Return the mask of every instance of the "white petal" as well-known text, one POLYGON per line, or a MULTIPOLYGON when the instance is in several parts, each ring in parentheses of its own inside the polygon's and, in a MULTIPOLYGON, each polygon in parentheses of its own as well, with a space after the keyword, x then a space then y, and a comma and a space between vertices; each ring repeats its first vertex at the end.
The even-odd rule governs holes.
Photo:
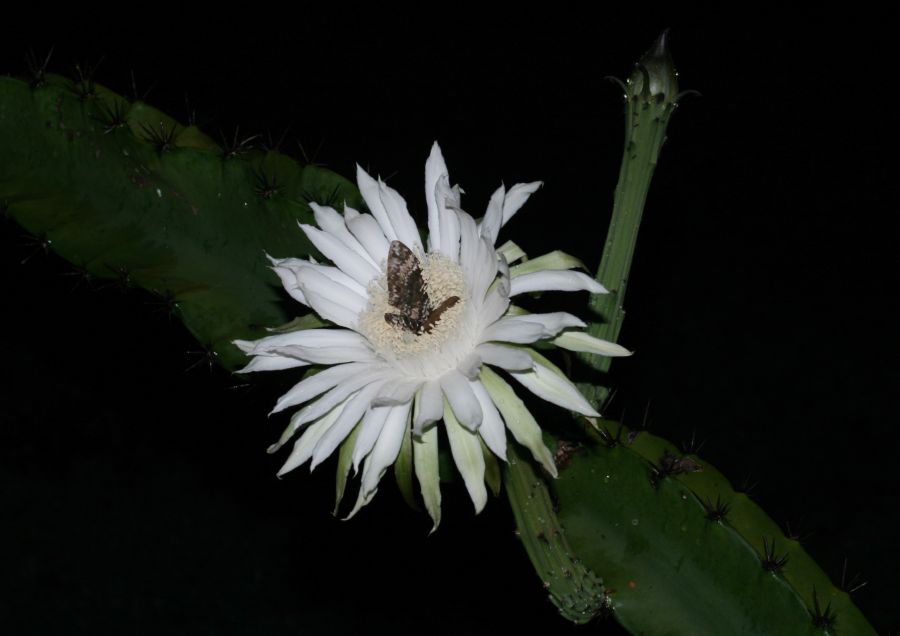
POLYGON ((336 237, 317 228, 300 223, 301 228, 317 249, 340 269, 364 287, 374 278, 380 275, 380 270, 375 267, 367 260, 346 246, 336 237))
POLYGON ((391 408, 386 420, 382 431, 371 453, 365 463, 359 493, 356 504, 346 519, 353 516, 374 497, 377 491, 377 486, 385 471, 396 459, 400 451, 404 435, 408 433, 408 427, 410 404, 391 408))
POLYGON ((491 245, 495 244, 501 227, 503 223, 503 203, 505 196, 505 188, 501 185, 492 195, 490 199, 484 216, 479 227, 481 235, 485 238, 490 241, 491 245))
POLYGON ((321 271, 308 266, 297 273, 297 280, 304 294, 308 298, 313 294, 319 296, 352 312, 357 315, 366 310, 368 303, 368 295, 364 291, 362 295, 356 291, 332 279, 321 271))
POLYGON ((490 343, 482 343, 475 348, 474 353, 481 357, 483 363, 499 367, 508 370, 524 371, 532 369, 534 364, 532 358, 527 352, 511 347, 490 343))
POLYGON ((527 322, 532 322, 541 325, 543 332, 542 338, 550 338, 555 336, 561 331, 568 328, 582 328, 587 325, 579 318, 571 314, 564 312, 551 312, 553 313, 535 314, 526 313, 516 317, 516 320, 527 322))
POLYGON ((529 449, 536 461, 540 462, 551 476, 557 477, 557 472, 552 455, 544 443, 541 429, 531 414, 509 385, 498 375, 486 367, 482 369, 481 380, 485 388, 502 415, 507 427, 513 435, 517 442, 529 449))
POLYGON ((341 403, 323 417, 312 424, 295 443, 292 452, 277 474, 279 477, 303 464, 311 457, 313 449, 320 439, 339 416, 343 410, 345 404, 341 403))
POLYGON ((357 180, 360 191, 370 211, 379 224, 384 234, 389 241, 397 240, 401 240, 382 201, 378 182, 377 182, 357 164, 357 180))
MULTIPOLYGON (((452 370, 441 377, 440 382, 442 390, 460 423, 472 431, 476 430, 481 423, 483 415, 479 404, 470 387, 467 379, 458 370, 452 370)), ((445 407, 445 415, 447 410, 445 407)))
POLYGON ((304 403, 331 389, 335 386, 351 377, 370 368, 368 363, 349 363, 328 368, 317 374, 306 377, 294 386, 286 393, 279 398, 270 415, 281 411, 288 407, 304 403))
POLYGON ((524 184, 516 184, 506 193, 503 206, 503 218, 502 225, 505 225, 522 206, 533 193, 543 185, 541 181, 524 184))
POLYGON ((505 314, 509 306, 508 289, 508 283, 502 279, 487 293, 478 317, 480 330, 483 330, 493 324, 505 314))
POLYGON ((406 203, 402 196, 379 179, 378 184, 380 198, 399 240, 415 252, 424 252, 416 224, 408 212, 406 203))
POLYGON ((391 409, 386 419, 384 427, 366 464, 362 478, 361 491, 368 497, 374 494, 377 485, 386 468, 395 461, 401 447, 403 435, 408 431, 409 416, 411 404, 407 403, 391 409))
POLYGON ((306 366, 310 363, 293 358, 278 356, 261 355, 255 357, 244 367, 235 373, 245 373, 263 371, 284 370, 299 367, 306 366))
POLYGON ((317 465, 327 458, 350 433, 370 407, 372 400, 380 389, 383 383, 382 381, 376 381, 369 384, 362 389, 347 402, 342 412, 329 429, 320 439, 314 448, 310 470, 314 469, 317 465))
POLYGON ((350 344, 346 346, 310 347, 295 345, 289 345, 277 348, 276 352, 281 355, 297 358, 313 364, 333 365, 348 362, 367 362, 375 364, 380 361, 367 342, 350 344))
POLYGON ((468 354, 458 366, 458 370, 468 379, 475 379, 478 375, 482 364, 482 360, 480 356, 473 352, 473 353, 468 354))
POLYGON ((271 269, 278 275, 284 288, 292 298, 303 304, 308 306, 308 303, 301 290, 294 271, 286 267, 274 265, 271 269))
POLYGON ((514 296, 519 294, 540 291, 576 291, 585 290, 596 294, 608 292, 603 286, 591 277, 581 272, 561 270, 545 270, 522 275, 512 279, 510 283, 510 296, 514 296))
POLYGON ((275 267, 290 270, 295 278, 304 269, 311 269, 316 271, 353 292, 364 297, 368 296, 367 288, 353 279, 336 267, 317 263, 310 260, 297 259, 293 258, 276 260, 269 257, 273 264, 273 270, 275 267))
POLYGON ((520 320, 520 317, 507 317, 499 320, 484 330, 479 339, 480 342, 499 341, 523 344, 535 342, 543 337, 544 329, 539 323, 520 320))
POLYGON ((483 421, 477 432, 490 450, 497 456, 505 461, 507 443, 504 424, 490 396, 481 382, 476 380, 469 383, 481 407, 483 414, 483 421))
POLYGON ((348 308, 344 305, 312 291, 308 288, 304 288, 304 294, 310 306, 320 317, 337 325, 350 329, 355 329, 358 324, 359 312, 348 308))
POLYGON ((431 379, 423 384, 416 397, 416 407, 414 415, 414 431, 415 435, 422 435, 424 427, 433 422, 440 420, 443 414, 443 398, 439 382, 431 379))
POLYGON ((573 351, 591 353, 612 357, 622 357, 632 355, 632 352, 615 343, 600 339, 581 331, 570 331, 559 336, 551 342, 561 348, 573 351))
MULTIPOLYGON (((521 372, 511 372, 511 376, 536 395, 547 401, 562 407, 588 416, 599 417, 599 413, 595 411, 572 383, 559 372, 536 360, 533 370, 521 372)), ((535 352, 530 352, 533 356, 535 352)))
POLYGON ((477 434, 462 425, 456 418, 449 404, 444 408, 444 420, 454 462, 459 470, 475 507, 476 514, 482 510, 487 501, 487 493, 484 480, 485 464, 481 445, 477 434))
POLYGON ((361 430, 357 438, 352 457, 354 471, 358 472, 360 463, 371 451, 383 428, 385 420, 393 407, 384 406, 382 407, 372 407, 365 415, 362 424, 361 430))
POLYGON ((374 261, 362 245, 348 230, 343 216, 331 207, 323 206, 310 202, 309 204, 314 213, 314 217, 320 228, 333 236, 359 256, 369 261, 373 267, 378 268, 378 263, 374 261))
MULTIPOLYGON (((290 346, 321 348, 367 345, 368 341, 362 336, 354 331, 346 329, 305 329, 266 337, 249 343, 253 347, 244 352, 254 355, 278 354, 283 347, 290 346)), ((242 349, 246 341, 234 341, 236 344, 240 342, 242 349)))
POLYGON ((336 405, 346 400, 352 395, 365 387, 372 385, 380 387, 387 378, 389 372, 381 369, 367 370, 343 381, 314 402, 303 408, 298 414, 296 426, 301 426, 307 422, 316 420, 336 405))
POLYGON ((388 255, 389 249, 389 243, 379 225, 372 215, 368 214, 361 214, 356 217, 348 220, 347 224, 350 231, 360 242, 380 269, 388 255))
POLYGON ((439 250, 453 262, 458 262, 460 233, 459 220, 455 211, 456 196, 449 186, 449 178, 445 175, 438 180, 435 196, 438 207, 440 245, 439 250))
POLYGON ((433 145, 425 167, 425 193, 428 215, 428 227, 429 231, 428 246, 430 252, 440 248, 440 225, 437 201, 437 185, 441 177, 445 176, 449 179, 448 171, 438 143, 436 141, 433 145))
POLYGON ((411 401, 418 390, 421 382, 417 380, 399 379, 394 379, 387 383, 373 402, 373 406, 397 405, 406 403, 411 401))
POLYGON ((441 500, 439 470, 438 437, 438 427, 432 426, 418 437, 413 438, 414 454, 414 465, 416 476, 419 482, 424 503, 427 510, 433 521, 432 532, 437 529, 441 518, 441 500))

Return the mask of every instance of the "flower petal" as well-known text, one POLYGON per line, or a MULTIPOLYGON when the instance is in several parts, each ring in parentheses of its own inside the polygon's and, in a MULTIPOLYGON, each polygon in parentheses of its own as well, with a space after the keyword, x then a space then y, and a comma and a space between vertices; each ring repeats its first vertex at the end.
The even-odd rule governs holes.
POLYGON ((416 224, 408 212, 406 203, 402 196, 379 179, 378 182, 379 196, 399 240, 415 252, 424 252, 416 224))
POLYGON ((462 476, 467 489, 475 507, 476 514, 482 510, 487 501, 487 492, 484 481, 485 471, 485 465, 480 441, 477 435, 458 421, 450 404, 445 403, 444 418, 447 433, 454 461, 462 476))
POLYGON ((344 403, 340 403, 324 416, 312 424, 295 443, 292 452, 277 474, 280 477, 303 464, 311 457, 314 448, 320 439, 343 411, 344 403))
POLYGON ((436 530, 441 520, 441 500, 439 470, 438 437, 438 426, 432 426, 423 432, 420 437, 413 437, 413 454, 415 473, 420 485, 422 496, 426 509, 433 521, 432 533, 436 530))
POLYGON ((244 367, 235 373, 246 373, 260 371, 284 370, 299 367, 306 366, 310 363, 298 359, 286 357, 261 355, 255 357, 244 367))
POLYGON ((459 203, 456 193, 450 188, 448 175, 443 175, 437 182, 435 197, 437 202, 438 210, 440 245, 438 249, 453 262, 459 262, 459 249, 460 233, 459 220, 455 210, 459 203))
POLYGON ((552 312, 550 313, 537 314, 527 313, 515 317, 514 319, 518 321, 527 322, 538 324, 542 327, 542 338, 550 338, 556 336, 560 331, 570 328, 582 328, 587 326, 580 318, 565 312, 552 312))
POLYGON ((519 276, 510 280, 510 296, 514 296, 519 294, 540 291, 576 291, 585 290, 596 294, 608 292, 599 282, 584 273, 564 270, 545 270, 519 276))
POLYGON ((507 427, 518 442, 530 450, 535 460, 541 463, 552 477, 557 477, 557 472, 552 455, 544 443, 541 429, 522 401, 508 384, 498 375, 487 367, 482 367, 481 381, 502 415, 507 427))
POLYGON ((510 268, 510 274, 513 278, 538 271, 553 270, 586 269, 586 267, 582 261, 562 251, 557 250, 529 260, 510 268))
POLYGON ((352 461, 355 472, 358 472, 360 463, 371 451, 380 435, 387 417, 393 407, 387 406, 374 406, 365 415, 362 422, 360 431, 352 455, 352 461))
POLYGON ((355 393, 366 387, 373 385, 380 387, 387 378, 388 372, 383 369, 378 368, 363 371, 354 376, 343 381, 315 401, 305 407, 297 414, 296 427, 315 420, 322 416, 337 404, 346 400, 355 393))
POLYGON ((414 413, 414 434, 418 436, 423 434, 424 427, 433 422, 440 420, 443 414, 443 398, 439 382, 434 380, 424 382, 416 397, 416 407, 414 413))
POLYGON ((284 347, 293 346, 298 347, 321 348, 361 346, 368 346, 368 341, 355 331, 346 329, 304 329, 265 337, 254 342, 240 341, 234 343, 250 355, 279 355, 284 347), (243 342, 252 346, 248 350, 244 349, 243 342))
POLYGON ((281 411, 289 407, 304 403, 331 389, 340 383, 357 374, 371 367, 366 363, 348 363, 330 367, 313 375, 308 376, 295 385, 286 393, 279 398, 270 415, 281 411))
POLYGON ((425 166, 425 195, 428 214, 428 228, 429 232, 428 243, 429 252, 440 249, 441 242, 439 208, 437 201, 437 186, 440 179, 445 176, 449 180, 448 170, 438 143, 434 142, 425 166))
POLYGON ((598 354, 611 357, 618 357, 631 356, 633 352, 630 351, 618 344, 597 338, 581 331, 571 331, 562 334, 552 341, 558 347, 572 351, 598 354))
POLYGON ((492 341, 497 341, 523 344, 534 342, 543 338, 544 328, 540 323, 521 320, 520 317, 507 317, 499 320, 484 330, 479 339, 480 343, 492 341))
POLYGON ((329 429, 320 439, 314 448, 310 470, 312 470, 332 453, 360 421, 370 406, 372 401, 383 384, 383 381, 375 381, 364 387, 348 401, 342 412, 329 429))
POLYGON ((297 279, 302 291, 308 297, 313 293, 358 315, 365 310, 368 304, 368 295, 365 291, 361 294, 357 291, 337 282, 322 271, 311 267, 306 267, 297 272, 297 279))
POLYGON ((491 245, 495 245, 500 229, 503 224, 503 202, 506 194, 505 188, 502 184, 492 195, 490 199, 484 216, 479 226, 480 235, 489 240, 491 245))
POLYGON ((408 430, 410 404, 392 407, 387 417, 382 431, 371 453, 365 461, 360 489, 356 504, 346 519, 351 518, 376 495, 378 484, 387 468, 395 461, 399 453, 404 436, 408 430))
POLYGON ((347 225, 351 233, 357 238, 380 269, 381 269, 389 251, 389 243, 379 225, 372 215, 368 214, 361 214, 351 219, 347 220, 347 225))
POLYGON ((365 287, 374 278, 380 275, 380 270, 375 267, 366 259, 345 245, 335 236, 310 225, 300 224, 301 228, 312 243, 323 255, 334 263, 338 268, 365 287))
POLYGON ((527 350, 536 363, 531 371, 517 372, 511 372, 512 376, 534 394, 549 402, 584 415, 595 417, 599 417, 599 413, 594 410, 574 385, 565 376, 562 372, 539 354, 532 350, 527 350))
POLYGON ((523 371, 532 369, 534 364, 532 358, 526 352, 516 348, 490 343, 482 343, 477 346, 474 351, 482 360, 484 364, 488 364, 512 371, 523 371))
MULTIPOLYGON (((446 373, 441 377, 440 384, 444 394, 459 422, 471 431, 475 431, 481 424, 483 415, 479 404, 469 385, 468 381, 459 371, 454 369, 446 373)), ((445 416, 447 410, 445 407, 445 416)))
POLYGON ((481 382, 475 380, 469 382, 470 387, 478 400, 483 413, 482 425, 478 428, 478 433, 489 449, 497 456, 505 461, 507 444, 504 424, 490 396, 481 382))
POLYGON ((523 183, 516 184, 506 193, 503 206, 503 218, 501 226, 507 224, 512 217, 524 204, 530 196, 533 193, 543 185, 543 182, 538 181, 525 184, 523 183))
POLYGON ((359 256, 368 261, 371 265, 377 269, 379 268, 379 263, 374 260, 363 246, 349 231, 346 225, 344 217, 331 207, 323 206, 310 202, 309 206, 313 210, 315 219, 320 228, 333 236, 359 256))

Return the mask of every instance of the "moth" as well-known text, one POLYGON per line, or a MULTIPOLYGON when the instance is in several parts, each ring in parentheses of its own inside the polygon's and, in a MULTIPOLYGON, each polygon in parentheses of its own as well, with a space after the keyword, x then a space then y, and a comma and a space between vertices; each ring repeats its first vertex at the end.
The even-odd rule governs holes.
POLYGON ((398 309, 398 313, 384 313, 386 323, 418 335, 431 332, 443 313, 459 302, 459 296, 450 296, 435 307, 427 293, 419 261, 413 252, 402 242, 395 240, 390 243, 387 267, 388 301, 393 308, 398 309))

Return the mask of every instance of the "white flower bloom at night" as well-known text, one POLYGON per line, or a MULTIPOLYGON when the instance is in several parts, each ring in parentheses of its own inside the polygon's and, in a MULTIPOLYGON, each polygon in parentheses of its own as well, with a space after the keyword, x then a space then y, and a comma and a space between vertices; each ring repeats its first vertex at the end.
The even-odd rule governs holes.
POLYGON ((311 460, 311 470, 339 449, 344 470, 363 468, 359 494, 351 515, 370 501, 385 470, 394 462, 411 434, 412 462, 426 508, 437 526, 439 522, 438 426, 444 426, 450 451, 478 513, 486 504, 484 448, 505 461, 508 431, 555 477, 556 469, 538 425, 510 385, 493 368, 499 369, 539 398, 589 417, 599 415, 560 370, 527 345, 546 339, 564 349, 614 356, 630 355, 623 347, 587 335, 579 318, 563 312, 529 314, 511 304, 510 298, 531 292, 584 290, 602 294, 607 291, 587 274, 571 270, 581 263, 558 251, 514 265, 525 256, 513 243, 494 247, 500 230, 542 184, 537 182, 496 189, 480 222, 460 209, 460 188, 451 186, 441 150, 435 142, 424 169, 429 239, 424 243, 402 196, 358 167, 358 186, 371 214, 312 205, 318 227, 300 224, 303 232, 332 265, 294 258, 270 259, 289 294, 336 327, 294 331, 236 344, 253 359, 242 371, 278 370, 314 365, 323 369, 302 379, 278 400, 273 413, 301 405, 272 452, 302 430, 279 476, 311 460))

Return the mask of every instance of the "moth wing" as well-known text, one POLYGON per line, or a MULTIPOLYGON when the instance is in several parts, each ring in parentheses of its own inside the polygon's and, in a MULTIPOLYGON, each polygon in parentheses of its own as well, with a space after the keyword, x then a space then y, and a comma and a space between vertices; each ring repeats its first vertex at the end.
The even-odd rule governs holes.
POLYGON ((418 325, 422 324, 431 313, 432 307, 426 291, 421 269, 417 257, 406 245, 396 240, 390 244, 387 266, 388 300, 390 305, 398 309, 401 316, 407 317, 418 325))

